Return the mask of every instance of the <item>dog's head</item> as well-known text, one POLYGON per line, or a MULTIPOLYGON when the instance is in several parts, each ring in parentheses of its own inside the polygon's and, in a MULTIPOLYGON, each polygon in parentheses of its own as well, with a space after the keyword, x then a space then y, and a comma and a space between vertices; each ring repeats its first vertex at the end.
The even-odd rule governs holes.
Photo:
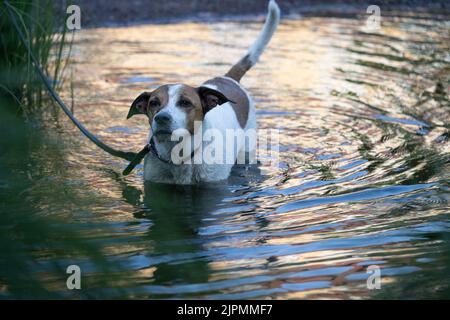
POLYGON ((224 94, 212 88, 206 87, 195 88, 184 84, 177 84, 173 85, 163 85, 151 92, 144 92, 135 99, 129 111, 127 119, 137 114, 143 114, 147 116, 154 135, 156 136, 170 134, 175 130, 180 129, 185 129, 192 134, 194 130, 194 125, 195 121, 203 121, 207 112, 220 105, 230 101, 224 94))
POLYGON ((164 158, 169 159, 171 150, 176 143, 172 139, 174 131, 188 133, 193 137, 196 132, 194 132, 196 120, 202 122, 205 116, 209 111, 218 106, 230 101, 224 94, 212 88, 205 86, 197 88, 182 84, 176 84, 172 85, 163 85, 151 92, 144 92, 135 99, 129 111, 127 119, 137 114, 142 114, 147 116, 151 129, 151 136, 154 138, 158 152, 164 158))

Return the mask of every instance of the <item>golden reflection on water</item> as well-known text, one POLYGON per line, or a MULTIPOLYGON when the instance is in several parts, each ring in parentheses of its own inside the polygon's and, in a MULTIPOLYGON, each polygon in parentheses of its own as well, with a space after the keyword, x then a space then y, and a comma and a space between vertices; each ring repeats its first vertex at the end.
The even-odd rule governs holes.
MULTIPOLYGON (((309 18, 300 20, 285 20, 259 63, 242 81, 257 101, 259 128, 280 128, 281 166, 276 168, 261 164, 263 177, 228 184, 220 191, 181 192, 163 191, 154 186, 145 192, 141 173, 124 178, 119 175, 125 164, 100 152, 68 125, 66 129, 72 136, 65 161, 74 172, 66 172, 66 179, 79 179, 85 201, 89 220, 112 223, 113 231, 98 230, 96 237, 107 240, 106 250, 109 256, 131 262, 134 281, 122 285, 133 288, 141 284, 150 286, 141 296, 181 297, 185 295, 200 297, 302 299, 307 298, 363 298, 373 296, 362 280, 347 280, 350 274, 365 273, 365 267, 373 261, 389 269, 418 265, 416 258, 427 256, 429 248, 438 245, 426 237, 421 228, 432 228, 448 210, 448 193, 442 191, 443 181, 448 178, 448 163, 440 161, 449 151, 448 142, 435 143, 448 130, 449 110, 442 107, 442 101, 432 98, 423 103, 424 92, 438 80, 448 84, 448 24, 425 19, 427 28, 412 19, 386 20, 380 34, 370 34, 364 31, 364 23, 358 20, 331 18, 309 18), (182 291, 187 284, 199 284, 198 292, 182 291), (373 189, 384 189, 386 193, 373 196, 373 189), (436 63, 425 53, 434 49, 436 63)), ((165 83, 183 83, 198 85, 209 78, 224 74, 233 63, 238 60, 258 33, 260 22, 215 22, 211 23, 182 23, 82 30, 77 36, 74 51, 75 113, 82 122, 109 144, 119 149, 137 151, 146 142, 148 123, 142 116, 125 121, 130 102, 142 92, 165 83)), ((385 276, 383 285, 396 284, 398 276, 385 276)), ((67 208, 59 208, 59 214, 71 211, 67 208)), ((70 90, 63 93, 66 100, 70 99, 70 90)), ((435 267, 431 264, 417 267, 425 269, 435 267)), ((87 223, 84 216, 76 218, 87 223)))

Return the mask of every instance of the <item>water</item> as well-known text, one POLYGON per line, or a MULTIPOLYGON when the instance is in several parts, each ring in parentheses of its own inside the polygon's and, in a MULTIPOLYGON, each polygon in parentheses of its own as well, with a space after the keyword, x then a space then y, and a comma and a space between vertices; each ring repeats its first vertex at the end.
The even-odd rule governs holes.
MULTIPOLYGON (((43 290, 35 290, 19 274, 16 287, 0 276, 0 293, 5 297, 18 296, 45 297, 54 293, 65 297, 128 298, 289 299, 308 298, 450 298, 449 135, 450 26, 448 16, 403 13, 383 18, 383 30, 368 33, 362 20, 334 18, 309 18, 284 20, 263 59, 242 81, 257 102, 259 128, 280 128, 280 166, 273 167, 263 162, 258 168, 236 168, 228 182, 212 186, 184 187, 144 184, 142 166, 132 175, 123 178, 120 173, 127 164, 100 151, 88 141, 64 118, 47 130, 42 147, 31 148, 31 155, 21 162, 23 178, 27 181, 15 203, 5 203, 6 211, 56 221, 42 230, 30 227, 18 238, 14 232, 5 240, 13 258, 18 251, 26 263, 22 272, 42 284, 43 290), (65 268, 71 264, 80 265, 83 274, 81 291, 67 291, 65 268), (382 286, 380 290, 368 290, 366 268, 372 264, 381 268, 382 286)), ((75 115, 104 141, 118 149, 139 151, 147 138, 148 125, 143 116, 125 120, 129 105, 141 92, 165 83, 183 82, 197 85, 211 77, 223 74, 245 51, 260 30, 261 22, 244 20, 206 23, 183 23, 82 30, 75 41, 73 70, 75 115)), ((62 96, 70 105, 71 93, 68 89, 62 96)), ((11 270, 5 277, 18 273, 11 270)))

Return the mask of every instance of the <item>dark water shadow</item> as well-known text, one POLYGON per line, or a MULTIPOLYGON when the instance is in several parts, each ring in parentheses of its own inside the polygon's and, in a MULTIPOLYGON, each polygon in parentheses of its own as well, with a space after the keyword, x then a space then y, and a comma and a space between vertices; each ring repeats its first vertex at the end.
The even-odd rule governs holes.
MULTIPOLYGON (((128 203, 140 209, 133 214, 136 219, 152 221, 142 240, 148 244, 148 261, 140 263, 140 270, 156 267, 150 280, 151 286, 171 286, 179 284, 198 284, 207 283, 211 273, 208 256, 202 254, 207 239, 199 233, 200 229, 206 225, 210 213, 218 209, 225 203, 227 198, 234 197, 248 191, 256 181, 264 179, 258 166, 235 166, 229 179, 218 183, 210 183, 194 186, 182 186, 145 182, 142 189, 129 184, 117 174, 111 171, 113 178, 121 187, 123 199, 128 203), (234 186, 241 186, 237 191, 234 186)), ((141 292, 146 297, 152 298, 165 297, 164 292, 149 294, 143 286, 142 288, 133 288, 133 292, 141 292)), ((180 297, 184 294, 180 292, 180 297)))

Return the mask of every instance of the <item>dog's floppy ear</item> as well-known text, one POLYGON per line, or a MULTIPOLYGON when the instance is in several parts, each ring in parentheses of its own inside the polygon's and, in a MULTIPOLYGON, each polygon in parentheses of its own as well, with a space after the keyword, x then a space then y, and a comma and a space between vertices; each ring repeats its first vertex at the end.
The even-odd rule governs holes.
POLYGON ((203 109, 203 113, 205 114, 216 106, 221 105, 227 102, 229 102, 234 103, 222 93, 221 92, 211 88, 207 87, 200 87, 197 89, 201 100, 203 109))
POLYGON ((151 94, 150 92, 144 92, 136 98, 133 102, 128 113, 127 118, 128 119, 137 114, 147 114, 147 110, 149 101, 151 94))

